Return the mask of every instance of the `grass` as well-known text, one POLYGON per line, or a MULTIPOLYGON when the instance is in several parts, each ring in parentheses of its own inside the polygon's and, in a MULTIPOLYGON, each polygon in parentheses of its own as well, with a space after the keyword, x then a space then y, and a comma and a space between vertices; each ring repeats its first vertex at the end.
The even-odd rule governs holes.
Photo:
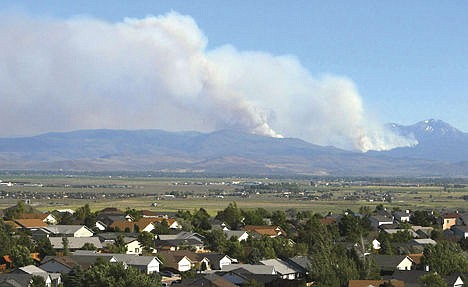
MULTIPOLYGON (((146 177, 142 178, 108 177, 19 176, 8 179, 2 177, 3 181, 41 183, 43 187, 28 187, 17 185, 13 187, 0 187, 0 191, 6 191, 11 194, 15 194, 23 192, 46 193, 80 192, 97 194, 98 198, 91 200, 69 199, 32 199, 32 203, 43 212, 61 208, 76 208, 88 203, 94 211, 110 206, 124 209, 128 207, 132 208, 168 211, 176 211, 180 209, 194 210, 203 207, 212 215, 223 209, 231 202, 235 201, 241 209, 253 209, 261 207, 271 211, 292 209, 301 210, 308 210, 324 214, 330 211, 337 213, 347 209, 357 211, 359 207, 365 205, 373 208, 382 202, 369 202, 362 200, 351 201, 341 199, 346 195, 362 192, 390 193, 393 199, 391 203, 382 203, 388 208, 415 209, 468 209, 467 201, 461 199, 464 195, 468 195, 468 188, 446 189, 440 186, 414 186, 408 187, 396 186, 346 186, 342 187, 330 186, 311 187, 308 181, 303 180, 291 181, 297 183, 300 190, 312 191, 318 195, 325 193, 333 193, 332 200, 308 200, 283 198, 277 197, 283 192, 253 195, 249 198, 226 196, 222 198, 216 198, 211 195, 217 192, 231 193, 236 186, 214 184, 209 186, 200 183, 218 183, 239 180, 238 178, 157 178, 146 177), (102 193, 132 193, 139 196, 130 198, 102 198, 102 193), (164 199, 160 196, 172 191, 190 194, 187 198, 164 199), (72 188, 73 185, 116 185, 125 185, 120 188, 72 188), (152 207, 153 202, 157 202, 157 207, 152 207)), ((16 199, 10 199, 0 198, 0 209, 16 204, 16 199)), ((287 181, 258 179, 263 182, 285 182, 287 181)), ((255 181, 250 178, 243 181, 255 181)))

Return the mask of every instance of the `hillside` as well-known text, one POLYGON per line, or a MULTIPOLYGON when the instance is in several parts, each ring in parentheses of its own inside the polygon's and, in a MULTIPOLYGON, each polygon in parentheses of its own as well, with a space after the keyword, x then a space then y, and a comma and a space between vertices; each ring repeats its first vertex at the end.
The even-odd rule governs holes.
POLYGON ((169 172, 199 172, 229 174, 296 174, 319 175, 358 175, 393 176, 468 176, 467 163, 441 163, 423 158, 408 160, 404 158, 390 157, 388 152, 364 154, 341 150, 333 147, 324 147, 311 144, 299 139, 289 138, 281 139, 248 134, 230 130, 223 130, 210 133, 190 132, 170 132, 159 130, 83 130, 63 133, 49 133, 31 137, 0 139, 0 170, 74 170, 105 171, 117 170, 140 171, 147 170, 169 172))

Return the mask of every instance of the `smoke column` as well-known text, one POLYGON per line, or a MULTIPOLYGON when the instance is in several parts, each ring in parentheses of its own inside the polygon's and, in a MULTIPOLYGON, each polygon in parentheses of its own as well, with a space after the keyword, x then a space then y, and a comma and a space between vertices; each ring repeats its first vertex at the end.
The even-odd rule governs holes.
POLYGON ((313 143, 363 151, 388 149, 415 144, 414 140, 393 134, 376 121, 366 116, 361 99, 352 81, 346 78, 332 75, 313 77, 294 56, 276 56, 263 52, 239 51, 230 44, 208 50, 206 37, 191 17, 172 12, 166 15, 141 19, 127 19, 118 23, 111 23, 92 18, 74 18, 66 20, 33 18, 20 15, 4 15, 0 19, 0 122, 0 136, 30 135, 43 132, 98 128, 188 130, 211 131, 217 129, 229 128, 272 137, 299 137, 313 143))

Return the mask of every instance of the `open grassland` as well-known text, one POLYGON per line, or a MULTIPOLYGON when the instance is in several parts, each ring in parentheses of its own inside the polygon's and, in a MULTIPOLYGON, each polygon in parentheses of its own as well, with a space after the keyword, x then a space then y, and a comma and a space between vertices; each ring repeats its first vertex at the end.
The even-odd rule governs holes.
POLYGON ((468 210, 468 201, 462 198, 468 195, 468 187, 455 187, 424 185, 367 185, 332 183, 323 183, 312 185, 306 180, 243 179, 235 178, 183 178, 163 177, 159 178, 149 177, 134 178, 122 177, 107 177, 17 176, 13 178, 0 178, 5 182, 14 182, 13 187, 0 186, 0 192, 4 192, 0 199, 0 209, 10 206, 20 199, 30 199, 32 204, 43 211, 65 208, 75 208, 88 203, 94 211, 107 207, 146 209, 166 211, 176 211, 180 209, 194 210, 203 207, 212 215, 226 207, 229 202, 235 201, 241 209, 254 209, 260 207, 270 210, 309 210, 323 214, 329 212, 341 212, 347 209, 357 211, 361 205, 373 208, 379 204, 392 208, 398 207, 402 209, 451 209, 468 210), (269 183, 270 189, 245 189, 245 185, 237 182, 269 183), (174 198, 164 196, 170 193, 175 194, 174 198), (239 194, 246 191, 243 197, 239 194))

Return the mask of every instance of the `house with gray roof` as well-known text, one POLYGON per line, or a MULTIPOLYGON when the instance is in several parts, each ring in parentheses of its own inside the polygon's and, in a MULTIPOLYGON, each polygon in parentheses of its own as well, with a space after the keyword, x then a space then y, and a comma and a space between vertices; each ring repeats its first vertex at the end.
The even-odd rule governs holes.
MULTIPOLYGON (((73 251, 74 250, 82 249, 86 244, 90 244, 97 248, 98 249, 102 249, 103 247, 101 242, 98 237, 65 237, 68 241, 68 248, 73 251)), ((48 240, 49 240, 51 244, 53 249, 58 249, 56 250, 64 249, 63 241, 64 237, 49 237, 48 240)))
POLYGON ((383 273, 393 272, 396 270, 411 270, 415 264, 413 260, 408 256, 404 255, 373 255, 373 258, 377 267, 380 268, 382 274, 383 273))
POLYGON ((26 266, 20 267, 12 271, 11 273, 16 274, 28 274, 34 276, 38 276, 43 278, 47 287, 53 287, 58 286, 61 282, 61 274, 59 273, 50 273, 34 265, 28 265, 26 266))
POLYGON ((237 239, 239 242, 244 241, 248 239, 249 235, 246 231, 242 230, 224 230, 224 233, 227 239, 229 240, 233 237, 237 238, 237 239))
POLYGON ((259 262, 262 264, 268 266, 273 266, 278 276, 283 279, 292 280, 299 278, 300 276, 301 271, 297 268, 286 261, 284 261, 280 259, 266 259, 268 260, 263 260, 259 262))
POLYGON ((24 273, 20 274, 21 273, 0 273, 0 286, 3 287, 30 287, 32 280, 33 275, 24 273))

